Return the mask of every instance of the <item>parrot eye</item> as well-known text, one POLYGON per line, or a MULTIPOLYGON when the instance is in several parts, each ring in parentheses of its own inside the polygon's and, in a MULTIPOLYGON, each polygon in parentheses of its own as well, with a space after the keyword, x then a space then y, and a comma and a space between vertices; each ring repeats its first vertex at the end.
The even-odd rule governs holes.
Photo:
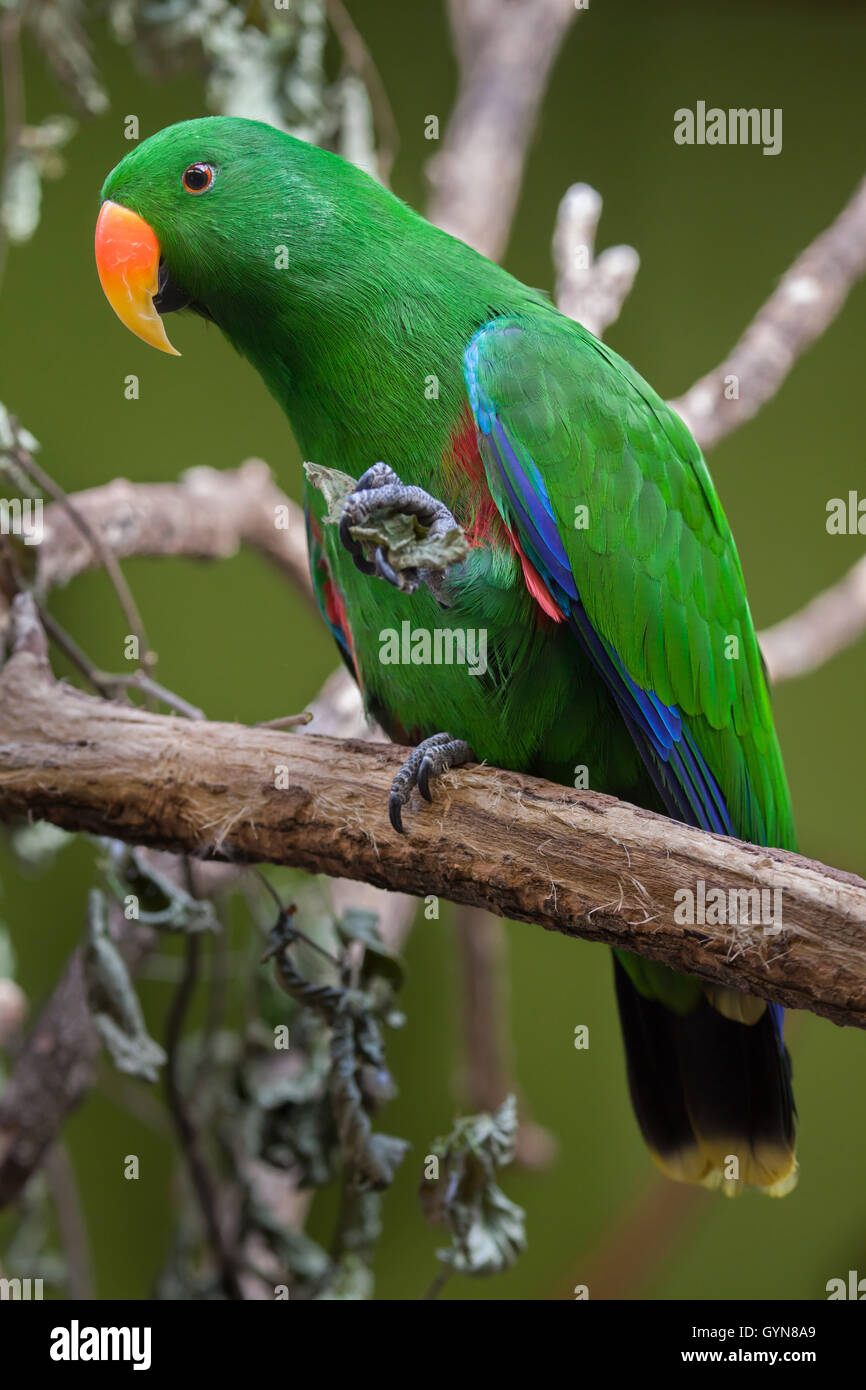
POLYGON ((192 194, 200 194, 208 190, 213 183, 215 175, 213 167, 209 164, 201 162, 190 165, 184 172, 182 176, 182 184, 185 190, 192 194))

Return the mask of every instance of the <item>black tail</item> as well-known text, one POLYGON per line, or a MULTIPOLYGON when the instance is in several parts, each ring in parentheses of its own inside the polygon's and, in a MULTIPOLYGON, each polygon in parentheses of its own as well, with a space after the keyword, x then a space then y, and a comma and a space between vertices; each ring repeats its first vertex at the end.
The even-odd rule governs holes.
POLYGON ((630 1092, 639 1126, 656 1162, 670 1178, 721 1188, 730 1195, 751 1184, 773 1195, 783 1195, 796 1184, 797 1166, 794 1148, 795 1118, 790 1059, 780 1036, 780 1010, 752 1001, 743 1012, 754 1021, 735 1021, 730 1015, 744 998, 727 991, 711 991, 714 1003, 704 994, 689 1013, 678 1013, 638 991, 620 961, 614 957, 617 998, 625 1046, 630 1092))

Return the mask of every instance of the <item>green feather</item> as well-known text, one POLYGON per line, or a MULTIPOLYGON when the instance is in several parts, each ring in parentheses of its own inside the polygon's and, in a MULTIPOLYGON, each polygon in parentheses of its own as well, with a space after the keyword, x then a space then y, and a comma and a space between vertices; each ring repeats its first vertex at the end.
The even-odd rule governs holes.
MULTIPOLYGON (((468 410, 462 357, 478 328, 496 318, 520 331, 489 335, 479 366, 482 386, 529 471, 547 494, 588 619, 637 685, 676 707, 724 795, 736 832, 748 841, 795 847, 788 791, 740 564, 729 527, 700 451, 682 421, 627 362, 506 272, 439 230, 350 164, 264 125, 214 117, 171 127, 133 149, 106 180, 102 195, 131 209, 151 225, 172 278, 255 367, 290 419, 304 458, 356 478, 377 459, 446 502, 466 529, 486 515, 487 536, 451 574, 446 609, 423 587, 411 598, 357 571, 326 517, 323 496, 308 487, 307 505, 316 523, 314 583, 335 585, 348 615, 354 658, 367 705, 396 737, 422 738, 444 730, 470 743, 479 759, 571 784, 577 764, 588 765, 592 786, 658 811, 662 803, 603 679, 568 627, 543 618, 503 525, 493 525, 486 491, 507 524, 513 524, 504 483, 481 445, 488 476, 459 473, 453 443, 468 410), (415 628, 484 629, 490 661, 483 677, 460 667, 389 666, 380 659, 383 633, 408 619, 415 628), (206 160, 217 173, 208 192, 192 198, 180 182, 185 167, 206 160), (588 528, 574 525, 579 506, 588 508, 588 528)), ((703 1010, 734 1019, 740 1006, 659 964, 622 958, 641 999, 662 999, 677 1018, 703 1010)), ((699 1176, 703 1159, 671 1166, 699 1176)), ((768 1186, 775 1161, 754 1167, 768 1186)), ((788 1137, 771 1149, 788 1155, 788 1137)))

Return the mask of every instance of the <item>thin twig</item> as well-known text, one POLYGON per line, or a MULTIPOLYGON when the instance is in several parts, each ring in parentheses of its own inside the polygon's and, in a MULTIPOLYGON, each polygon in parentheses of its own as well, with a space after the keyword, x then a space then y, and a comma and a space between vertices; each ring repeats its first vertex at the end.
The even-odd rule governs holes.
POLYGON ((75 1173, 65 1144, 58 1142, 48 1153, 45 1163, 45 1171, 55 1210, 67 1269, 67 1297, 75 1302, 94 1299, 94 1288, 90 1246, 75 1173))
POLYGON ((589 1298, 594 1301, 618 1300, 639 1295, 650 1277, 675 1250, 677 1239, 683 1236, 707 1199, 706 1194, 698 1187, 657 1179, 631 1203, 620 1219, 605 1231, 603 1243, 580 1260, 568 1277, 568 1288, 557 1287, 551 1293, 551 1298, 575 1297, 575 1290, 586 1288, 589 1298))
POLYGON ((111 691, 108 685, 101 683, 100 676, 94 665, 71 636, 53 616, 42 603, 36 600, 36 606, 41 622, 51 639, 92 686, 105 698, 111 698, 111 691))
POLYGON ((445 1265, 436 1275, 422 1296, 422 1301, 428 1301, 437 1299, 440 1293, 451 1276, 454 1271, 449 1267, 445 1265))
POLYGON ((116 698, 119 692, 135 688, 188 718, 202 720, 206 718, 204 712, 150 677, 141 669, 131 673, 109 673, 98 670, 71 636, 57 621, 38 599, 37 606, 42 623, 51 638, 94 688, 105 698, 116 698))
MULTIPOLYGON (((75 512, 117 558, 173 556, 215 559, 229 558, 245 543, 266 556, 306 599, 315 604, 308 563, 303 510, 277 488, 266 465, 259 459, 248 459, 237 469, 224 471, 202 466, 187 470, 177 483, 131 483, 123 478, 71 495, 75 512)), ((78 532, 63 509, 54 504, 44 510, 44 542, 38 549, 35 588, 40 595, 93 567, 96 558, 89 543, 82 546, 78 532)))
POLYGON ((299 940, 317 952, 339 969, 341 963, 335 955, 322 946, 296 925, 292 919, 297 908, 293 905, 287 907, 283 906, 281 899, 265 874, 255 866, 252 872, 267 889, 279 905, 277 931, 282 939, 272 941, 259 958, 263 964, 295 940, 299 940))
POLYGON ((137 689, 155 699, 188 718, 195 720, 202 720, 206 718, 204 712, 150 677, 143 671, 139 670, 133 673, 119 674, 96 672, 96 678, 101 688, 113 697, 119 690, 137 689))
POLYGON ((381 182, 387 186, 400 143, 399 130, 381 75, 363 38, 341 0, 326 0, 326 13, 343 51, 347 64, 362 80, 368 93, 377 135, 376 161, 381 182))
POLYGON ((255 727, 275 729, 282 729, 302 726, 310 723, 314 717, 311 711, 305 711, 297 715, 285 716, 265 721, 257 721, 255 727))
POLYGON ((18 445, 13 451, 17 462, 28 473, 41 489, 49 494, 58 505, 62 507, 105 569, 111 581, 132 633, 138 639, 140 663, 145 667, 154 664, 155 658, 149 647, 142 619, 133 596, 112 550, 76 507, 71 498, 59 484, 38 464, 29 451, 18 445))
POLYGON ((610 247, 595 256, 595 240, 602 209, 602 200, 599 194, 587 184, 576 184, 567 190, 558 208, 553 237, 553 256, 556 273, 555 301, 560 312, 581 323, 599 338, 616 319, 638 273, 640 259, 634 248, 624 245, 610 247))
POLYGON ((220 1282, 227 1298, 242 1302, 243 1294, 236 1259, 220 1220, 217 1197, 201 1148, 199 1136, 192 1119, 179 1077, 179 1055, 184 1022, 197 981, 201 941, 199 934, 191 933, 185 937, 184 971, 170 1008, 166 1026, 165 1047, 167 1058, 165 1073, 166 1098, 184 1156, 212 1251, 220 1273, 220 1282))
MULTIPOLYGON (((458 910, 456 923, 461 990, 461 1014, 463 1047, 462 1086, 468 1111, 493 1113, 509 1094, 517 1093, 510 1023, 510 984, 507 963, 507 942, 502 921, 483 909, 464 907, 458 910)), ((521 1102, 519 1126, 515 1138, 515 1158, 522 1166, 542 1169, 552 1161, 556 1147, 552 1135, 532 1120, 521 1102)))

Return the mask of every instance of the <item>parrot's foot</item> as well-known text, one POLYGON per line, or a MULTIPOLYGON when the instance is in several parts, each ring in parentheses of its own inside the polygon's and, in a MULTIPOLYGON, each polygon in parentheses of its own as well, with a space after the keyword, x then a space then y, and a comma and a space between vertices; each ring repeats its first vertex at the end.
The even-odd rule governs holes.
POLYGON ((396 833, 404 833, 402 821, 402 810, 409 800, 413 787, 417 786, 424 799, 431 803, 430 780, 451 768, 476 760, 473 751, 467 742, 453 738, 447 733, 439 733, 421 742, 413 751, 393 780, 389 800, 389 818, 396 833))
POLYGON ((356 567, 364 573, 377 575, 409 595, 425 582, 441 603, 440 589, 445 570, 460 556, 453 549, 456 536, 458 547, 463 545, 461 528, 446 506, 419 487, 405 484, 385 462, 377 462, 364 472, 353 491, 344 500, 339 526, 340 540, 352 556, 356 567), (377 545, 372 559, 368 559, 360 541, 352 535, 352 528, 369 526, 382 517, 415 517, 426 532, 423 542, 424 551, 435 554, 436 546, 442 545, 444 558, 441 568, 413 565, 397 568, 390 561, 382 544, 377 545))

